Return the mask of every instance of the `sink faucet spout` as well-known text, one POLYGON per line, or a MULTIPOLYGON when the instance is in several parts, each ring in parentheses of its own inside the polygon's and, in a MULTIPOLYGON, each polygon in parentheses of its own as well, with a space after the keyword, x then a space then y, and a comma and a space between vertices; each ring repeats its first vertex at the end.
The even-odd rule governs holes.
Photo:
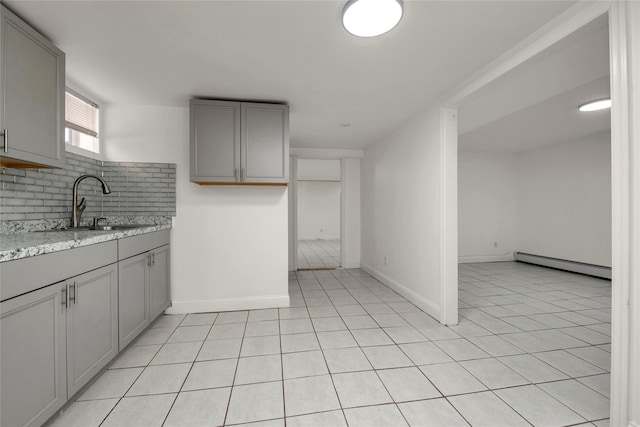
POLYGON ((79 226, 81 217, 83 212, 86 207, 86 199, 83 197, 79 204, 77 200, 78 194, 78 188, 81 181, 87 178, 93 178, 97 180, 101 183, 102 187, 103 194, 107 194, 111 193, 111 190, 106 182, 101 178, 97 176, 93 175, 82 175, 76 179, 73 186, 72 201, 72 222, 71 226, 75 228, 79 226))

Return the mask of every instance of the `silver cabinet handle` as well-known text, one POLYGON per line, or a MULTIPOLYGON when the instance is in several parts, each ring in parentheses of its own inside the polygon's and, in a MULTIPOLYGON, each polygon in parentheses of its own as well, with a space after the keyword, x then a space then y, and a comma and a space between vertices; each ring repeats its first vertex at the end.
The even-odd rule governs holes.
POLYGON ((155 266, 155 252, 152 252, 152 266, 155 266))
POLYGON ((150 266, 152 265, 152 257, 150 252, 147 257, 147 265, 150 266))
POLYGON ((9 140, 8 139, 8 129, 3 129, 1 133, 1 134, 3 137, 3 149, 4 153, 7 153, 8 151, 9 140))
POLYGON ((66 284, 64 288, 61 291, 62 296, 61 299, 61 303, 63 306, 68 307, 68 284, 66 284))
MULTIPOLYGON (((69 287, 73 289, 73 295, 69 298, 71 303, 72 301, 74 305, 77 304, 77 283, 74 281, 72 285, 69 287)), ((68 293, 69 294, 70 294, 69 290, 68 293)))

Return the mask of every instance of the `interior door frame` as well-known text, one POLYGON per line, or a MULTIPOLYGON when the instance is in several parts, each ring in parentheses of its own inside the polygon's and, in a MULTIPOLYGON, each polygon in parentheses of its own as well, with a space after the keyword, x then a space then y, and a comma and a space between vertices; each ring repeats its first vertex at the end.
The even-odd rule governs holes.
MULTIPOLYGON (((640 355, 640 325, 638 325, 640 304, 640 197, 637 192, 640 187, 640 133, 636 118, 640 108, 639 88, 640 84, 640 16, 640 2, 607 0, 595 2, 579 2, 456 87, 443 98, 442 106, 441 161, 441 216, 457 219, 457 186, 446 181, 453 171, 457 171, 457 156, 452 152, 457 150, 457 128, 447 133, 446 115, 456 114, 457 108, 465 98, 600 16, 608 14, 609 22, 611 95, 613 103, 611 113, 612 177, 612 331, 610 421, 612 426, 639 426, 640 410, 635 402, 640 400, 640 368, 636 365, 640 355)), ((450 313, 457 312, 457 301, 444 297, 458 287, 457 278, 447 273, 457 261, 457 234, 443 218, 441 240, 442 272, 441 277, 442 309, 451 308, 450 313)))
POLYGON ((345 170, 345 163, 343 158, 305 156, 290 155, 290 185, 291 195, 289 200, 293 207, 289 211, 292 216, 290 232, 292 236, 290 243, 291 248, 290 253, 291 260, 290 265, 291 271, 298 271, 298 209, 297 205, 298 201, 298 179, 297 174, 298 166, 297 162, 301 159, 308 160, 329 160, 340 161, 340 168, 341 172, 340 183, 340 243, 341 241, 340 266, 337 268, 344 268, 345 262, 345 221, 346 215, 345 211, 346 203, 345 197, 346 193, 345 178, 344 180, 345 170))

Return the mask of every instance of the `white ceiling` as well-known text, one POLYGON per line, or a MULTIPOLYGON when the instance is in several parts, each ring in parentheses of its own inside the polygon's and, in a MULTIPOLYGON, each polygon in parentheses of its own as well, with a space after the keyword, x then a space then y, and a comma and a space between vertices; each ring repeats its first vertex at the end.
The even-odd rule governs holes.
POLYGON ((592 100, 610 96, 609 81, 608 25, 606 16, 602 16, 472 95, 459 109, 459 148, 468 151, 520 152, 609 130, 610 126, 610 110, 580 114, 578 106, 592 100))
POLYGON ((345 1, 28 1, 8 0, 5 4, 42 31, 67 53, 67 80, 93 94, 104 104, 117 103, 186 106, 191 96, 285 102, 291 106, 291 141, 293 147, 363 148, 379 139, 435 100, 455 84, 495 58, 576 2, 574 1, 405 1, 405 17, 392 32, 376 38, 362 39, 351 36, 342 29, 339 17, 345 1))

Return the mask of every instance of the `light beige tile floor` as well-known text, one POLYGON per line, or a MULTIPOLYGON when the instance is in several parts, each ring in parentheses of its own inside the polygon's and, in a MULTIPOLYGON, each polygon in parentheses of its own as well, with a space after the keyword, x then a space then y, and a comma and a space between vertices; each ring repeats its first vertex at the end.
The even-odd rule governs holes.
POLYGON ((298 250, 298 256, 297 260, 299 269, 310 269, 337 268, 341 266, 341 244, 340 240, 318 240, 300 240, 297 242, 298 250))
POLYGON ((609 281, 518 263, 462 264, 460 268, 460 325, 450 328, 441 325, 398 294, 360 270, 307 271, 290 274, 291 308, 202 314, 163 316, 133 344, 54 422, 54 426, 213 426, 232 425, 275 426, 418 426, 518 426, 607 425, 609 409, 611 288, 609 281))

